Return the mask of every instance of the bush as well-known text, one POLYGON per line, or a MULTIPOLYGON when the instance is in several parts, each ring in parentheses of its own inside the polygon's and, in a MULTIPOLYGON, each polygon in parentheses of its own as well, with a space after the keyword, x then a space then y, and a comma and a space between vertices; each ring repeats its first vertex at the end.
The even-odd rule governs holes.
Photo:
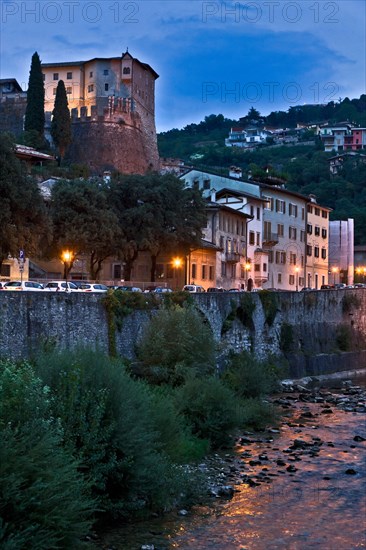
POLYGON ((270 361, 264 362, 260 362, 247 352, 242 353, 232 356, 229 366, 222 376, 224 381, 240 398, 255 398, 260 397, 269 393, 275 389, 277 385, 278 375, 276 368, 270 361))
POLYGON ((2 361, 0 367, 0 547, 7 550, 63 548, 78 548, 81 544, 81 537, 86 535, 91 525, 91 516, 97 504, 88 497, 88 485, 83 477, 78 471, 78 464, 67 450, 62 447, 62 431, 51 415, 51 403, 48 391, 35 376, 31 367, 27 364, 16 365, 10 362, 2 361))
POLYGON ((276 414, 274 408, 270 405, 262 400, 257 398, 244 399, 242 409, 242 414, 243 424, 248 428, 255 430, 261 430, 265 428, 269 423, 273 423, 276 419, 276 414))
POLYGON ((200 376, 205 376, 213 371, 215 363, 215 344, 210 328, 202 320, 198 313, 193 308, 176 308, 159 311, 147 328, 138 350, 138 358, 141 362, 144 375, 150 382, 158 384, 167 383, 177 386, 183 382, 186 371, 194 372, 200 376))
POLYGON ((228 443, 230 437, 230 433, 240 422, 240 401, 235 397, 234 393, 217 378, 210 377, 203 380, 196 378, 191 378, 185 382, 185 384, 175 390, 175 400, 178 411, 186 417, 192 427, 193 433, 203 439, 208 439, 214 449, 228 443))
POLYGON ((162 412, 154 409, 154 399, 149 388, 145 383, 135 381, 128 376, 121 362, 90 351, 80 350, 72 353, 55 353, 38 359, 36 368, 41 377, 51 388, 55 396, 55 414, 60 418, 65 434, 65 443, 70 446, 82 463, 83 470, 91 477, 94 495, 100 497, 103 509, 111 516, 124 516, 149 508, 159 511, 175 502, 189 482, 186 473, 171 462, 164 434, 159 434, 157 418, 162 412))

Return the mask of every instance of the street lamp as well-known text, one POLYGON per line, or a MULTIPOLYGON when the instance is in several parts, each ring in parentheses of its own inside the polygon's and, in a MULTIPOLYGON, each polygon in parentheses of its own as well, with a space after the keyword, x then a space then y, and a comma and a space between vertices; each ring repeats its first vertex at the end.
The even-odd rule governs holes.
POLYGON ((296 281, 296 292, 298 292, 299 275, 300 268, 297 266, 295 267, 296 281))
POLYGON ((71 264, 73 259, 73 252, 69 251, 70 250, 65 250, 64 252, 63 250, 61 257, 64 264, 64 272, 66 284, 66 290, 67 288, 67 280, 68 272, 70 269, 71 264))
POLYGON ((366 267, 362 266, 356 268, 356 274, 361 276, 362 278, 362 282, 365 283, 366 271, 366 267))
POLYGON ((333 285, 335 285, 336 279, 336 275, 339 271, 339 268, 337 267, 332 267, 331 272, 332 270, 333 276, 333 285))
POLYGON ((177 274, 177 269, 181 268, 183 263, 181 258, 177 257, 175 258, 173 258, 172 263, 174 270, 174 283, 176 288, 178 287, 177 274))
POLYGON ((251 263, 247 260, 244 266, 245 272, 245 285, 247 291, 248 289, 248 278, 249 272, 251 269, 251 263))

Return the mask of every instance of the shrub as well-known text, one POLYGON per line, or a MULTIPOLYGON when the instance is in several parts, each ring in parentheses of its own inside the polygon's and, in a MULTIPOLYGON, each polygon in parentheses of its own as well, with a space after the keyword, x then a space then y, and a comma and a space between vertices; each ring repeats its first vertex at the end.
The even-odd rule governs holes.
POLYGON ((359 308, 361 304, 360 298, 354 294, 352 293, 345 293, 345 294, 342 299, 342 309, 343 313, 349 313, 354 308, 359 308))
POLYGON ((81 537, 86 535, 91 525, 91 516, 97 504, 88 497, 88 485, 83 477, 78 471, 78 464, 67 450, 62 447, 62 431, 52 416, 49 392, 35 376, 30 366, 25 363, 18 365, 2 361, 0 366, 0 548, 19 550, 23 549, 76 548, 81 545, 81 537))
POLYGON ((210 328, 202 320, 198 313, 193 308, 176 308, 160 311, 152 319, 146 330, 137 352, 138 358, 141 362, 144 375, 150 382, 159 384, 166 383, 177 385, 183 382, 186 371, 194 371, 202 377, 213 371, 215 360, 215 344, 210 328))
POLYGON ((175 400, 178 411, 186 417, 192 427, 193 433, 203 439, 208 439, 214 449, 228 443, 231 430, 239 425, 240 413, 240 402, 235 396, 233 392, 227 387, 216 377, 209 377, 202 380, 197 378, 192 377, 185 382, 185 384, 175 390, 175 400))
POLYGON ((293 327, 292 325, 286 322, 281 323, 280 332, 280 340, 279 345, 281 350, 286 353, 291 351, 293 347, 294 342, 293 327))
POLYGON ((224 382, 241 398, 256 398, 269 393, 277 386, 278 374, 275 367, 270 361, 264 362, 260 362, 253 357, 249 352, 244 352, 231 356, 230 365, 224 373, 223 378, 224 382))
POLYGON ((278 310, 278 301, 277 294, 273 292, 265 290, 262 290, 258 293, 261 301, 265 316, 266 323, 270 326, 272 326, 278 310))
POLYGON ((55 413, 59 417, 64 428, 65 443, 71 447, 81 462, 83 470, 91 477, 94 495, 100 497, 102 506, 108 515, 123 516, 148 508, 157 510, 174 503, 189 481, 183 470, 177 468, 169 457, 169 449, 164 449, 165 437, 157 432, 158 424, 156 419, 159 413, 154 411, 154 399, 147 384, 133 380, 127 374, 121 362, 90 351, 80 350, 71 354, 67 352, 45 356, 37 360, 37 371, 55 394, 55 413))
POLYGON ((276 413, 273 407, 267 403, 263 402, 263 400, 255 398, 244 399, 242 407, 242 412, 243 424, 248 428, 256 430, 260 430, 265 428, 269 423, 273 423, 276 419, 276 413))

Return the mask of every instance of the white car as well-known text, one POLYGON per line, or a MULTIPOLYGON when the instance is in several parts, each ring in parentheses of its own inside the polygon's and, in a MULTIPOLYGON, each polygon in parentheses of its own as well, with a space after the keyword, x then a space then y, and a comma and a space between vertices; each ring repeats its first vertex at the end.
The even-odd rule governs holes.
POLYGON ((108 291, 109 289, 107 286, 99 283, 81 283, 78 285, 79 291, 84 292, 93 292, 104 293, 108 291))
POLYGON ((9 281, 3 285, 3 289, 5 290, 14 291, 43 291, 44 289, 43 285, 40 283, 33 281, 9 281))
POLYGON ((200 285, 189 284, 184 286, 182 290, 187 292, 194 293, 198 293, 205 292, 205 289, 200 285))
POLYGON ((57 280, 59 281, 50 281, 45 285, 44 289, 45 291, 62 292, 79 292, 79 288, 73 283, 68 281, 57 280))

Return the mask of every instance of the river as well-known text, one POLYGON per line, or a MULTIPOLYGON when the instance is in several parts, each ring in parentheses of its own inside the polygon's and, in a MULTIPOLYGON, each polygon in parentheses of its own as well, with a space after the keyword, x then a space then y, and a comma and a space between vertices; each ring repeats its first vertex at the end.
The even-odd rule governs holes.
POLYGON ((278 432, 273 430, 264 434, 244 434, 239 438, 233 455, 225 459, 233 472, 234 496, 230 499, 218 499, 203 506, 195 506, 185 515, 171 514, 163 518, 114 529, 103 535, 97 544, 98 548, 121 550, 138 550, 142 548, 158 550, 307 550, 353 550, 366 548, 366 390, 355 385, 355 380, 352 386, 330 391, 324 388, 319 391, 297 391, 274 396, 275 405, 280 408, 282 416, 278 432))

